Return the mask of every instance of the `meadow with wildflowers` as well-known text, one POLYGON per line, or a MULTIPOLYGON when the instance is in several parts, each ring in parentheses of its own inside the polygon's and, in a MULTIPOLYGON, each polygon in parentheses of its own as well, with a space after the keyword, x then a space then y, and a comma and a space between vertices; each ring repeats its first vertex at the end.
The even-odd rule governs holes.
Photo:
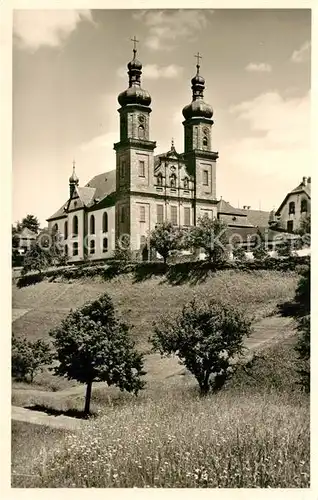
MULTIPOLYGON (((297 384, 297 367, 294 346, 297 340, 292 328, 286 335, 265 346, 247 367, 243 366, 219 393, 200 398, 194 379, 174 360, 162 360, 156 355, 148 356, 152 363, 145 390, 136 397, 99 384, 92 393, 94 416, 83 424, 80 430, 63 433, 55 429, 45 429, 40 426, 31 426, 27 432, 27 424, 15 423, 12 447, 12 487, 56 488, 105 488, 109 487, 172 488, 308 488, 310 484, 310 431, 309 398, 297 384), (30 461, 30 449, 34 449, 36 442, 36 449, 30 461)), ((230 303, 243 308, 257 319, 273 314, 277 303, 293 298, 298 278, 297 273, 284 273, 264 271, 245 273, 223 271, 195 286, 184 284, 175 288, 156 276, 142 284, 134 283, 128 276, 115 278, 110 286, 97 281, 83 284, 42 283, 22 290, 14 289, 13 300, 15 306, 30 311, 13 323, 13 330, 23 329, 34 338, 46 337, 46 316, 50 326, 74 308, 106 291, 111 295, 118 310, 134 326, 133 333, 141 349, 148 347, 146 339, 151 332, 154 316, 167 310, 177 310, 192 298, 201 296, 230 303)), ((50 390, 48 375, 43 374, 47 379, 42 386, 41 374, 29 392, 33 402, 37 402, 40 394, 42 398, 50 397, 54 404, 74 408, 82 406, 82 388, 63 383, 65 399, 61 399, 62 392, 57 386, 50 390)), ((28 391, 28 387, 16 384, 12 394, 24 405, 28 391)))

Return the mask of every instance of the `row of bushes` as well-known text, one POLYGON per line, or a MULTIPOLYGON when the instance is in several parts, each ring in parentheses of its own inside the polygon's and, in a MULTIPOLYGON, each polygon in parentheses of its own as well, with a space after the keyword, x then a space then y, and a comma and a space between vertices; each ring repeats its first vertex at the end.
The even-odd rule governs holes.
POLYGON ((288 271, 296 270, 298 266, 310 264, 310 256, 291 256, 283 259, 269 258, 262 260, 240 261, 227 261, 221 262, 216 266, 211 263, 205 261, 185 262, 174 264, 165 264, 161 262, 145 262, 139 263, 133 262, 113 261, 109 263, 91 264, 86 264, 69 267, 55 268, 38 273, 28 274, 19 278, 13 278, 18 287, 23 287, 38 283, 45 279, 52 281, 59 279, 67 281, 75 279, 101 277, 102 279, 109 280, 121 274, 133 273, 139 279, 146 279, 154 275, 166 275, 171 277, 176 274, 186 276, 191 276, 197 272, 201 274, 210 271, 231 269, 244 271, 265 270, 288 271))

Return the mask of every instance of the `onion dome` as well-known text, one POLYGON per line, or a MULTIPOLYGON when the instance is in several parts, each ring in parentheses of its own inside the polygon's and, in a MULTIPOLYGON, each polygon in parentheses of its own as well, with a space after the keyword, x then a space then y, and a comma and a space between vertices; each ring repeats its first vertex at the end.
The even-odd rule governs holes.
MULTIPOLYGON (((204 102, 203 98, 203 94, 205 87, 205 79, 199 74, 200 66, 198 62, 197 66, 197 71, 196 75, 192 78, 191 82, 192 94, 192 102, 188 105, 183 108, 182 112, 185 119, 198 118, 196 117, 211 119, 213 115, 213 111, 212 107, 208 104, 204 102)), ((200 58, 199 53, 196 57, 200 58)))
MULTIPOLYGON (((148 91, 141 88, 141 84, 142 64, 136 57, 137 50, 134 45, 133 54, 133 59, 127 64, 129 79, 129 87, 124 91, 119 94, 118 99, 119 104, 123 107, 127 105, 136 104, 144 106, 149 106, 151 102, 151 97, 148 91)), ((134 39, 134 44, 138 41, 134 39)))
POLYGON ((69 183, 71 184, 78 185, 79 183, 79 179, 76 174, 75 171, 75 161, 73 161, 73 170, 72 174, 69 179, 69 183))

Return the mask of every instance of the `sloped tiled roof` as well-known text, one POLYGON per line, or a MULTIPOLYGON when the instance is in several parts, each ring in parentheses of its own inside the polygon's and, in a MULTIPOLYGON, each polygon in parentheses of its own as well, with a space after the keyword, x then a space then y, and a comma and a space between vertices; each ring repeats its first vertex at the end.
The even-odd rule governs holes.
POLYGON ((270 212, 258 210, 243 209, 242 211, 247 215, 248 222, 252 224, 253 226, 262 227, 267 227, 268 225, 269 218, 270 214, 270 212))
POLYGON ((303 180, 300 184, 286 195, 283 201, 279 207, 276 212, 276 215, 279 215, 282 208, 291 194, 294 193, 305 193, 310 199, 311 197, 311 182, 307 182, 306 185, 303 180))
POLYGON ((94 176, 84 187, 95 188, 94 199, 98 198, 101 199, 116 191, 116 169, 94 176))
POLYGON ((30 228, 25 227, 16 235, 20 238, 36 239, 37 235, 38 234, 34 232, 29 229, 30 228))
MULTIPOLYGON (((94 200, 99 199, 100 201, 107 196, 116 191, 116 169, 108 172, 97 175, 90 180, 84 187, 78 187, 77 190, 79 197, 85 206, 89 207, 94 204, 94 200)), ((65 202, 60 209, 47 219, 48 220, 56 219, 67 215, 66 214, 64 208, 67 204, 67 202, 65 202)))
POLYGON ((222 200, 219 201, 217 205, 218 213, 226 215, 237 215, 246 216, 246 212, 245 214, 242 210, 235 208, 229 204, 229 203, 222 199, 222 200))

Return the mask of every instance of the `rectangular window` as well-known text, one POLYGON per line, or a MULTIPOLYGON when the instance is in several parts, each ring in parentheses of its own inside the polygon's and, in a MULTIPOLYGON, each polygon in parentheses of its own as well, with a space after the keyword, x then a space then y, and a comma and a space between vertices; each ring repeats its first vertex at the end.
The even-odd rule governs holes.
POLYGON ((208 170, 204 170, 203 173, 203 185, 204 185, 208 186, 209 184, 209 179, 208 170))
POLYGON ((146 222, 145 206, 141 205, 140 208, 140 222, 146 222))
POLYGON ((125 174, 126 164, 124 160, 121 164, 120 175, 123 179, 125 176, 125 174))
POLYGON ((139 177, 145 177, 145 161, 143 160, 139 160, 139 177))
POLYGON ((177 206, 171 206, 171 222, 173 225, 177 225, 178 223, 177 210, 177 206))
POLYGON ((292 233, 293 231, 293 221, 287 221, 287 231, 288 233, 292 233))
POLYGON ((163 223, 164 219, 164 206, 158 204, 157 207, 157 223, 163 223))
POLYGON ((122 206, 120 209, 120 221, 122 224, 125 220, 125 207, 122 206))
POLYGON ((190 226, 191 222, 190 224, 190 207, 184 207, 184 225, 186 226, 190 226))
POLYGON ((73 245, 73 256, 77 256, 78 254, 78 242, 74 242, 73 245))

